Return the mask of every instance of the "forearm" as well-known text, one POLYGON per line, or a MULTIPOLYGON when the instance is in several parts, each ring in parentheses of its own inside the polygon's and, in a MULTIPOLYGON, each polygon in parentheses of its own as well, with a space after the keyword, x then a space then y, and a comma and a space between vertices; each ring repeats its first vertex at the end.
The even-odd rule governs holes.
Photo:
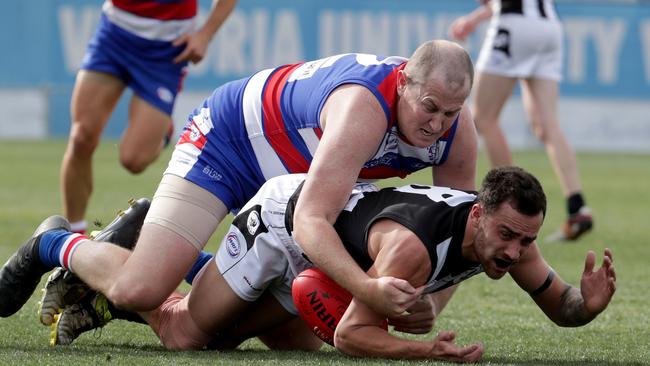
POLYGON ((570 285, 566 284, 565 289, 560 298, 560 308, 557 316, 553 320, 557 325, 567 327, 576 327, 584 325, 588 323, 595 318, 598 314, 589 314, 586 310, 584 304, 584 300, 579 289, 575 288, 570 285))
POLYGON ((359 266, 345 249, 338 235, 331 224, 325 220, 301 220, 295 229, 294 236, 296 240, 304 251, 308 258, 322 270, 331 278, 355 296, 363 300, 367 298, 367 288, 370 278, 359 266))
POLYGON ((199 31, 205 34, 208 38, 212 38, 213 36, 221 26, 233 10, 238 0, 215 0, 212 5, 212 8, 207 19, 199 31))
POLYGON ((341 331, 337 330, 335 337, 335 345, 338 350, 351 356, 362 357, 371 357, 401 359, 418 359, 433 358, 432 343, 405 339, 392 336, 387 331, 375 326, 356 326, 341 331))
POLYGON ((484 21, 493 15, 492 7, 489 1, 483 5, 472 12, 472 13, 468 14, 468 19, 476 25, 484 21))

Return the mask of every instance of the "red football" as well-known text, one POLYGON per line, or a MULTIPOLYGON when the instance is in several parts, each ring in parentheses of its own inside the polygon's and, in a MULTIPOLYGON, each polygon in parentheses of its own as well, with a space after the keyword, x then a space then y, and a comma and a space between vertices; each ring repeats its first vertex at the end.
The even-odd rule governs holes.
POLYGON ((293 280, 292 291, 293 300, 301 317, 319 338, 328 344, 333 345, 333 339, 335 328, 352 300, 352 295, 317 268, 311 268, 302 272, 293 280))
MULTIPOLYGON (((310 268, 300 273, 294 280, 292 286, 292 295, 294 303, 300 316, 318 337, 328 344, 333 345, 333 340, 335 329, 343 315, 347 309, 352 299, 352 295, 330 278, 323 272, 317 268, 310 268)), ((388 329, 388 324, 385 320, 381 327, 386 330, 388 329)))

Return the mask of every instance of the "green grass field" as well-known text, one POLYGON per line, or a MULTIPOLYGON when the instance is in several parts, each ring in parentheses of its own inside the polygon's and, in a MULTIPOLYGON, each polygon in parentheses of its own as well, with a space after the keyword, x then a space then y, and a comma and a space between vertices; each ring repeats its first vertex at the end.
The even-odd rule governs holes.
MULTIPOLYGON (((650 226, 650 195, 648 191, 650 176, 650 155, 579 154, 578 159, 587 200, 595 215, 595 230, 575 244, 540 244, 547 260, 566 281, 578 286, 587 250, 594 249, 601 259, 604 246, 613 249, 619 289, 608 309, 589 325, 579 328, 560 328, 551 323, 527 296, 508 278, 495 282, 484 276, 477 276, 465 282, 437 321, 434 332, 417 339, 430 339, 437 330, 448 329, 457 331, 459 344, 483 341, 486 349, 482 363, 493 365, 650 365, 650 286, 647 263, 650 259, 650 243, 645 230, 650 226)), ((258 365, 266 364, 307 365, 387 364, 387 360, 363 360, 348 358, 326 345, 317 353, 267 351, 262 344, 254 340, 249 341, 237 352, 169 352, 164 350, 148 327, 117 321, 108 325, 99 332, 84 334, 71 347, 48 347, 49 329, 40 325, 36 316, 38 293, 14 316, 0 320, 0 365, 47 365, 130 364, 147 365, 176 364, 235 364, 258 365)), ((4 262, 32 232, 44 217, 61 212, 58 169, 65 145, 63 141, 33 142, 3 141, 0 145, 0 232, 2 236, 0 247, 0 261, 4 262)), ((143 175, 132 177, 118 166, 116 142, 105 142, 95 156, 95 189, 88 217, 107 224, 119 209, 124 208, 128 199, 152 195, 170 154, 171 148, 143 175)), ((565 217, 564 204, 557 181, 543 152, 516 153, 516 162, 538 176, 549 196, 549 211, 541 235, 542 239, 556 228, 565 217)), ((409 181, 430 184, 429 173, 415 174, 409 181)), ((479 178, 485 173, 488 165, 483 157, 479 163, 479 178)), ((216 233, 207 249, 215 250, 220 234, 216 233)), ((381 183, 402 185, 404 181, 395 180, 381 183)), ((410 362, 395 360, 396 365, 410 362)))

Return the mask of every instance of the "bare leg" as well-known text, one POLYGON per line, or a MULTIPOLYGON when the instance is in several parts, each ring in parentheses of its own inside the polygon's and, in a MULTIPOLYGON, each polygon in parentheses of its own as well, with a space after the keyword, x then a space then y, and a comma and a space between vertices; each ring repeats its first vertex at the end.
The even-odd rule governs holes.
POLYGON ((170 230, 154 224, 144 224, 138 242, 132 253, 125 249, 116 246, 98 242, 90 242, 79 245, 72 258, 72 267, 77 275, 91 287, 101 292, 119 308, 137 311, 151 310, 161 304, 176 288, 198 255, 197 249, 187 240, 170 230))
POLYGON ((565 137, 559 124, 557 112, 558 87, 557 82, 551 80, 527 79, 522 82, 523 99, 525 108, 532 122, 534 130, 539 139, 544 143, 547 154, 561 185, 563 193, 566 197, 581 190, 575 154, 565 137))
POLYGON ((220 335, 232 327, 251 304, 239 298, 232 290, 218 270, 215 261, 210 261, 205 265, 200 274, 195 280, 192 290, 184 299, 180 300, 178 295, 173 295, 159 308, 155 311, 141 314, 168 349, 199 349, 208 344, 211 339, 220 335))
POLYGON ((488 156, 493 167, 509 165, 512 165, 512 159, 506 138, 502 130, 499 125, 499 116, 505 103, 510 96, 515 85, 517 79, 482 73, 478 73, 473 94, 473 114, 476 125, 479 132, 482 136, 488 156))
POLYGON ((102 293, 120 309, 135 311, 147 311, 157 307, 174 291, 198 256, 197 246, 203 246, 207 241, 227 212, 226 206, 209 192, 179 177, 165 175, 153 200, 137 243, 132 253, 119 247, 91 241, 80 244, 72 255, 71 264, 74 271, 84 282, 102 293), (186 237, 179 234, 184 231, 192 234, 186 237))
POLYGON ((259 339, 268 347, 273 350, 291 350, 318 351, 322 346, 324 342, 317 337, 308 327, 300 317, 294 317, 285 323, 270 330, 259 336, 259 339))
POLYGON ((168 349, 200 349, 206 346, 217 349, 233 349, 247 339, 257 336, 272 349, 289 349, 318 350, 322 343, 307 327, 300 319, 288 313, 268 291, 257 301, 252 303, 243 300, 235 294, 220 273, 214 261, 209 261, 196 278, 191 292, 185 298, 175 293, 167 299, 163 305, 154 311, 141 314, 168 349))
POLYGON ((82 70, 78 73, 71 104, 72 124, 67 148, 62 160, 61 173, 61 181, 64 211, 64 215, 72 222, 80 221, 84 219, 88 202, 92 191, 92 156, 98 144, 103 130, 125 87, 121 80, 107 74, 82 70))
POLYGON ((151 105, 136 95, 135 94, 130 104, 129 115, 129 123, 122 137, 120 148, 120 163, 129 171, 136 174, 141 172, 158 157, 162 149, 164 139, 169 130, 172 125, 172 119, 169 115, 151 105))
POLYGON ((246 340, 254 337, 258 337, 266 345, 271 349, 278 350, 293 350, 314 351, 319 350, 323 343, 307 326, 300 318, 289 313, 275 298, 268 290, 255 302, 248 307, 230 327, 219 332, 207 347, 214 349, 233 349, 246 340))

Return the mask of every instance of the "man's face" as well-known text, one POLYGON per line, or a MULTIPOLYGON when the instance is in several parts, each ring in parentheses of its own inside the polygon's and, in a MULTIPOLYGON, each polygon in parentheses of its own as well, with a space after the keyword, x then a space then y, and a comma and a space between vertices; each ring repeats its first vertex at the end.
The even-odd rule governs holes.
POLYGON ((415 147, 429 147, 448 130, 460 112, 469 92, 469 87, 455 88, 456 92, 450 90, 454 88, 446 88, 440 77, 435 77, 435 73, 428 80, 422 81, 414 80, 402 71, 398 76, 398 95, 400 96, 397 107, 397 118, 399 130, 415 147))
POLYGON ((479 210, 476 234, 474 244, 474 252, 477 261, 483 265, 486 274, 493 279, 499 279, 505 275, 513 265, 517 263, 525 252, 533 243, 543 223, 543 216, 541 212, 534 216, 528 216, 520 213, 512 207, 509 203, 505 202, 495 211, 488 215, 480 206, 476 205, 472 209, 472 215, 475 209, 479 210))

